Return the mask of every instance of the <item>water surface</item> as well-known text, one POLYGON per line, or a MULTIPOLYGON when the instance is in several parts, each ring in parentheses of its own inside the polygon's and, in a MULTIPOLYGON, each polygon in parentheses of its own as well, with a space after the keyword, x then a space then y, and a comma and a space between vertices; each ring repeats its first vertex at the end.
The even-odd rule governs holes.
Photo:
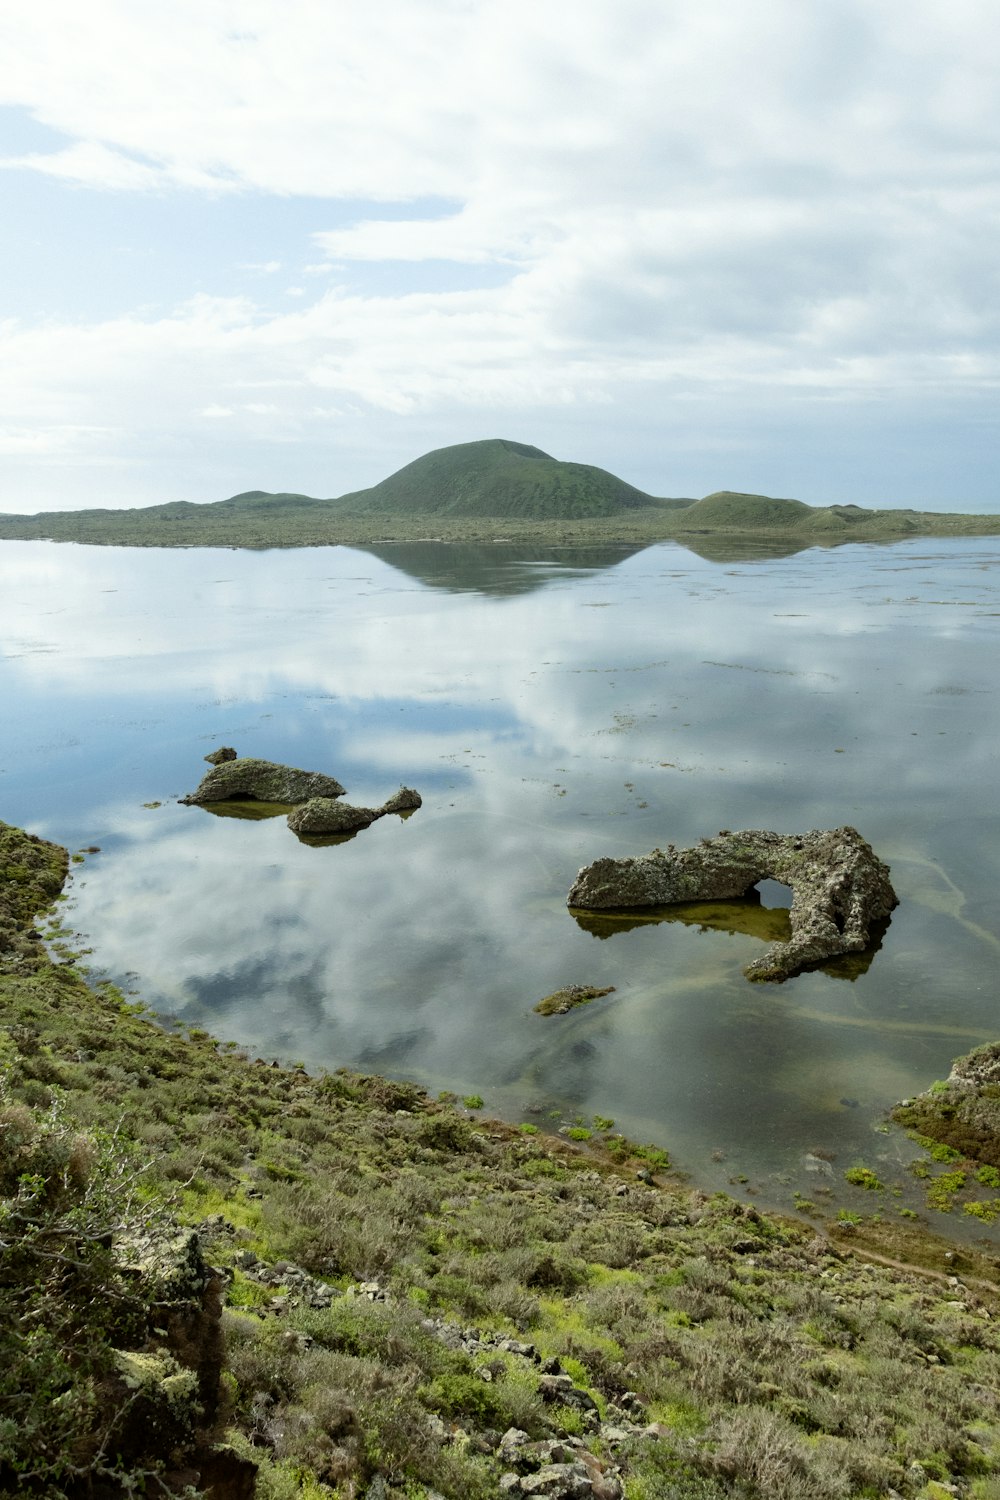
POLYGON ((904 1138, 875 1131, 888 1104, 946 1074, 952 1057, 1000 1034, 997 779, 999 738, 1000 546, 994 538, 838 548, 734 563, 704 559, 678 545, 569 551, 409 544, 254 553, 0 544, 0 816, 74 847, 101 846, 76 869, 71 916, 103 973, 131 982, 157 1010, 243 1042, 256 1053, 412 1077, 433 1089, 482 1094, 489 1109, 540 1119, 609 1116, 631 1135, 663 1142, 696 1180, 712 1187, 746 1175, 765 1201, 816 1188, 816 1160, 882 1162, 889 1171, 912 1152, 904 1138), (751 986, 740 973, 781 915, 685 913, 686 920, 611 925, 573 920, 564 897, 581 864, 750 826, 792 831, 854 823, 890 865, 900 904, 876 953, 774 986, 751 986), (277 817, 258 821, 176 804, 204 772, 203 754, 227 742, 243 752, 335 774, 354 803, 379 804, 403 782, 421 791, 425 805, 409 819, 387 818, 345 843, 310 848, 277 817), (615 985, 614 993, 564 1017, 538 1018, 534 1002, 567 983, 615 985))

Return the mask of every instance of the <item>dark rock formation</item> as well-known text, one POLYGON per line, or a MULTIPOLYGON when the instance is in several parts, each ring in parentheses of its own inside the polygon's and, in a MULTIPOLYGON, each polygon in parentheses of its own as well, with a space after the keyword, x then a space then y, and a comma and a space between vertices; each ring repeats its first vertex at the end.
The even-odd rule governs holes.
POLYGON ((231 747, 220 747, 205 756, 204 760, 213 766, 237 759, 237 751, 231 747))
POLYGON ((791 940, 774 944, 743 970, 750 980, 783 980, 806 968, 842 954, 860 952, 869 944, 872 925, 886 918, 897 903, 887 869, 854 827, 846 826, 833 830, 814 830, 801 835, 784 835, 766 831, 725 832, 688 850, 654 850, 650 855, 620 859, 602 858, 580 871, 567 899, 570 906, 593 910, 655 906, 739 897, 763 879, 773 879, 792 887, 791 940))
POLYGON ((301 804, 312 798, 335 798, 344 795, 344 787, 332 777, 250 757, 238 757, 216 765, 206 774, 195 792, 180 800, 187 805, 198 805, 238 798, 272 803, 301 804))
POLYGON ((358 807, 338 802, 329 796, 314 796, 288 814, 288 827, 299 836, 318 837, 353 833, 387 814, 409 812, 421 806, 421 798, 417 792, 408 788, 402 788, 379 809, 358 807))

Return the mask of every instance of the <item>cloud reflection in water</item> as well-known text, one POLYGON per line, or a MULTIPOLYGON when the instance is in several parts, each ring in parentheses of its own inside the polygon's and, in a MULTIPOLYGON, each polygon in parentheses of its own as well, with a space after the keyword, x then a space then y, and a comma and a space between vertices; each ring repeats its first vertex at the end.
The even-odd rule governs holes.
MULTIPOLYGON (((265 1053, 388 1069, 513 1108, 534 1099, 613 1116, 632 1133, 662 1138, 702 1173, 712 1146, 776 1171, 814 1144, 854 1154, 870 1146, 870 1122, 891 1099, 939 1076, 952 1056, 997 1032, 990 998, 995 951, 963 922, 963 901, 1000 883, 1000 841, 991 835, 1000 713, 994 679, 998 632, 996 546, 966 542, 806 553, 780 560, 719 565, 667 544, 622 557, 598 571, 497 555, 472 559, 463 593, 461 548, 421 558, 418 584, 392 562, 344 547, 292 553, 138 552, 25 544, 0 546, 0 687, 10 708, 3 763, 4 816, 77 845, 100 843, 78 886, 75 919, 112 973, 136 970, 148 1000, 265 1053), (802 829, 854 822, 890 865, 902 903, 872 968, 839 985, 823 972, 757 990, 740 973, 766 936, 746 922, 647 923, 599 943, 565 911, 565 895, 578 867, 598 857, 691 843, 724 827, 802 829), (425 797, 417 818, 385 819, 338 847, 306 847, 279 819, 257 822, 163 804, 198 783, 204 751, 218 744, 338 775, 352 802, 377 806, 403 781, 425 797), (537 999, 569 982, 616 986, 615 994, 562 1018, 533 1016, 537 999)), ((978 930, 996 935, 996 909, 979 901, 978 930)))

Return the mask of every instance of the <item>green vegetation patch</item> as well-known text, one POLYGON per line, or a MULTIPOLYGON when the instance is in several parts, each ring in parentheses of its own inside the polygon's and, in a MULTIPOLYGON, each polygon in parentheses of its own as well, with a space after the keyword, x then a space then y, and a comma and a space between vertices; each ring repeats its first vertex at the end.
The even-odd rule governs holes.
POLYGON ((862 1164, 858 1164, 848 1169, 844 1173, 845 1180, 852 1185, 860 1187, 868 1191, 885 1191, 885 1185, 873 1170, 862 1164))
POLYGON ((969 1160, 1000 1169, 1000 1045, 988 1044, 957 1060, 954 1065, 955 1082, 931 1090, 896 1106, 891 1117, 928 1143, 928 1149, 947 1148, 953 1155, 936 1159, 969 1160))
MULTIPOLYGON (((912 1495, 928 1480, 968 1493, 1000 1478, 1000 1420, 985 1394, 1000 1388, 1000 1303, 990 1262, 963 1249, 953 1264, 961 1286, 862 1260, 850 1245, 945 1270, 941 1246, 900 1225, 816 1233, 720 1195, 706 1196, 667 1178, 663 1148, 612 1137, 581 1151, 568 1141, 466 1116, 406 1082, 265 1065, 204 1035, 165 1030, 111 986, 95 986, 40 951, 36 963, 0 973, 0 1493, 29 1497, 159 1494, 169 1474, 196 1473, 202 1444, 226 1443, 230 1461, 256 1464, 258 1500, 375 1494, 413 1500, 433 1490, 451 1500, 494 1500, 509 1463, 497 1450, 501 1431, 515 1426, 538 1442, 577 1436, 599 1458, 620 1465, 630 1500, 672 1497, 912 1495), (197 1404, 189 1400, 196 1361, 181 1340, 169 1343, 173 1301, 137 1264, 130 1225, 195 1223, 208 1262, 222 1269, 223 1334, 197 1404), (116 1426, 122 1408, 151 1388, 170 1400, 124 1444, 116 1426), (642 1435, 648 1421, 662 1423, 656 1440, 642 1435)), ((9 835, 5 862, 24 864, 21 841, 9 835)))
POLYGON ((558 990, 541 999, 534 1007, 535 1012, 544 1016, 565 1014, 577 1007, 614 992, 615 986, 600 987, 574 984, 558 990))

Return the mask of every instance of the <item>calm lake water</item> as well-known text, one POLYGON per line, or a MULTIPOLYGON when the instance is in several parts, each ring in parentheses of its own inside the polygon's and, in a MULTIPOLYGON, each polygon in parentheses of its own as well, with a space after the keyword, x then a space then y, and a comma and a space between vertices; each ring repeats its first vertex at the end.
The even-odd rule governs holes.
POLYGON ((1000 1034, 1000 833, 997 792, 1000 751, 1000 544, 966 539, 810 551, 782 559, 711 562, 676 544, 572 552, 417 544, 263 552, 105 549, 37 543, 0 543, 0 817, 93 854, 76 867, 69 920, 93 949, 96 971, 132 985, 152 1006, 270 1056, 381 1072, 484 1098, 488 1110, 547 1121, 608 1116, 630 1135, 664 1143, 695 1181, 712 1188, 746 1175, 762 1201, 789 1206, 794 1189, 816 1196, 815 1152, 835 1156, 834 1178, 858 1158, 892 1172, 914 1150, 901 1134, 876 1131, 887 1105, 946 1074, 952 1057, 1000 1034), (691 919, 589 930, 566 911, 565 895, 581 864, 746 827, 796 831, 853 822, 890 866, 900 902, 877 954, 773 986, 751 986, 740 969, 760 948, 760 913, 738 911, 721 931, 691 919), (336 775, 355 804, 379 804, 403 782, 420 790, 424 806, 409 819, 387 818, 347 842, 315 848, 298 841, 280 817, 258 821, 177 805, 206 770, 202 757, 216 745, 336 775), (616 986, 614 994, 561 1018, 534 1015, 535 1001, 569 982, 616 986))

